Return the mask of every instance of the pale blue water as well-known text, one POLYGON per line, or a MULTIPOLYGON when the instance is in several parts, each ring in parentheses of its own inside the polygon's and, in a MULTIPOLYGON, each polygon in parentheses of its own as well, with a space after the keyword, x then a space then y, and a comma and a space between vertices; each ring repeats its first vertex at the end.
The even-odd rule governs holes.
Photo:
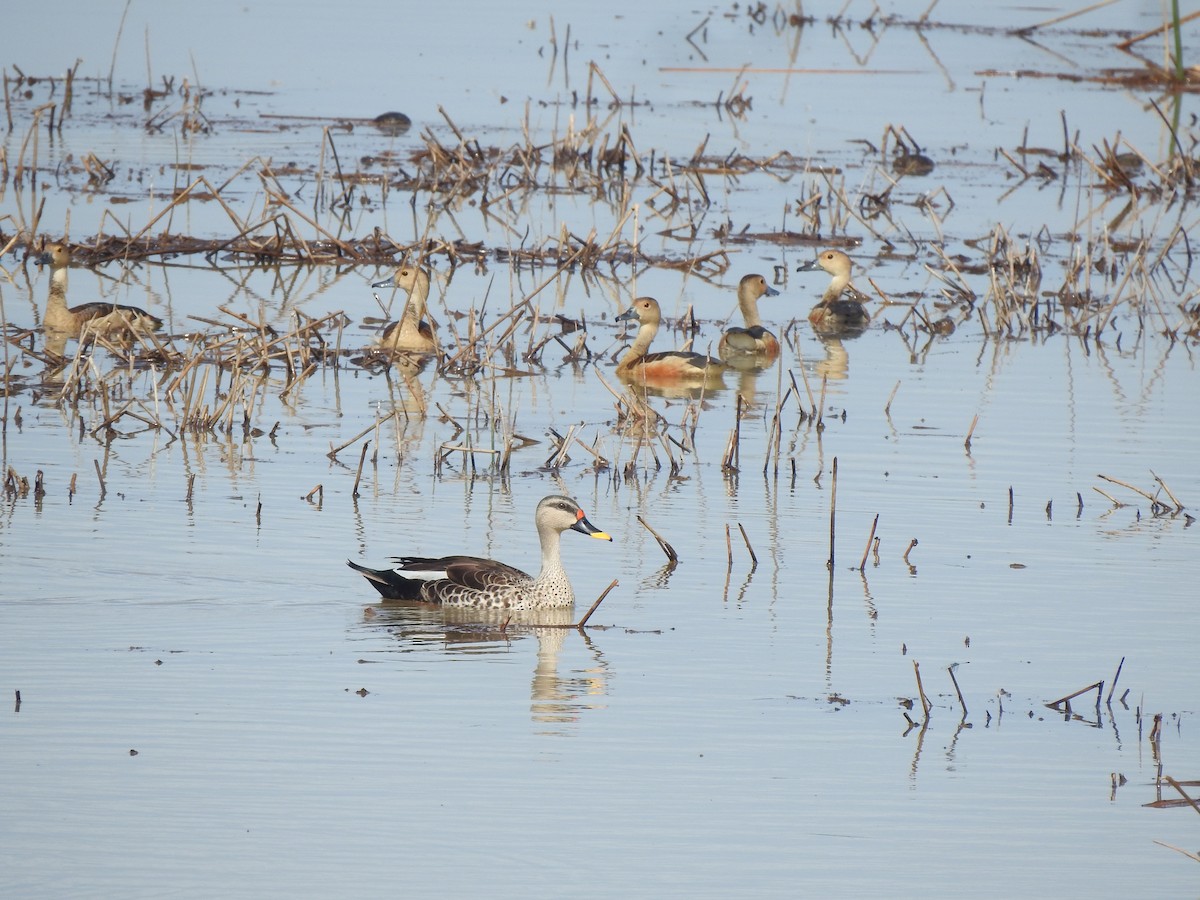
MULTIPOLYGON (((9 345, 6 367, 31 381, 8 397, 4 465, 30 478, 45 472, 47 495, 0 506, 0 822, 5 896, 1193 896, 1196 864, 1154 842, 1195 848, 1196 814, 1154 809, 1155 751, 1137 714, 1163 712, 1162 773, 1196 779, 1196 533, 1188 515, 1151 515, 1148 503, 1102 474, 1153 491, 1155 474, 1193 511, 1199 493, 1194 342, 1163 338, 1197 290, 1182 267, 1145 288, 1157 317, 1140 324, 1127 305, 1100 342, 1061 334, 997 341, 975 319, 930 344, 884 328, 904 307, 883 310, 875 328, 838 348, 826 348, 803 321, 821 281, 790 273, 812 248, 733 243, 728 274, 709 282, 658 267, 562 278, 538 298, 544 313, 586 314, 589 348, 607 355, 621 344, 611 318, 634 294, 655 294, 671 317, 693 307, 712 343, 734 306, 732 284, 752 268, 775 275, 782 292, 762 312, 776 331, 800 318, 781 363, 817 393, 828 376, 824 431, 783 407, 783 457, 777 476, 764 468, 776 372, 728 380, 698 414, 695 451, 672 478, 662 445, 657 470, 644 450, 632 478, 622 476, 634 443, 617 429, 609 359, 563 364, 550 344, 542 368, 496 380, 419 376, 429 415, 386 426, 355 500, 358 447, 325 455, 375 421, 409 388, 352 367, 321 370, 284 398, 281 367, 255 395, 254 424, 275 438, 145 431, 130 419, 109 444, 86 434, 104 418, 99 403, 60 410, 51 385, 31 393, 41 368, 9 345), (532 508, 543 494, 575 495, 613 544, 564 535, 564 554, 583 612, 616 579, 586 633, 444 621, 436 611, 384 609, 345 558, 381 563, 392 553, 491 555, 528 568, 537 564, 532 508), (445 416, 474 421, 477 443, 492 439, 477 411, 496 407, 537 444, 516 452, 510 477, 471 479, 456 460, 436 470, 438 450, 462 439, 445 416), (1117 697, 1097 721, 1067 721, 1042 705, 1101 679, 1125 659, 1117 697), (739 390, 760 405, 742 422, 741 472, 720 469, 739 390), (914 659, 935 707, 926 733, 907 731, 900 698, 915 698, 914 659), (577 446, 558 472, 545 469, 551 429, 595 443, 611 469, 577 446), (837 459, 837 559, 827 572, 833 458, 837 459), (875 515, 882 554, 855 572, 875 515), (672 573, 639 514, 678 549, 672 573), (945 669, 951 665, 968 704, 970 729, 945 669)), ((900 184, 889 234, 902 254, 875 260, 881 243, 861 226, 856 281, 931 306, 928 245, 941 227, 950 253, 1001 225, 1033 235, 1045 224, 1044 267, 1056 274, 1066 252, 1063 234, 1100 233, 1128 198, 1014 180, 995 148, 1061 144, 1061 109, 1086 148, 1121 133, 1157 160, 1162 131, 1144 95, 1079 84, 980 76, 989 69, 1090 70, 1127 63, 1085 26, 1149 30, 1158 7, 1127 2, 1043 35, 1041 43, 949 30, 857 26, 845 38, 875 68, 915 75, 748 75, 754 108, 742 122, 713 111, 735 73, 669 72, 676 67, 858 68, 827 23, 805 30, 794 58, 793 32, 714 9, 686 14, 613 6, 553 8, 556 31, 571 25, 570 78, 550 67, 548 8, 357 9, 351 22, 289 6, 131 8, 118 55, 118 80, 141 89, 148 41, 155 73, 193 77, 218 92, 204 102, 220 126, 213 135, 143 134, 139 108, 103 101, 43 146, 42 232, 79 239, 114 231, 106 209, 136 232, 158 202, 112 203, 49 168, 92 151, 167 188, 178 153, 221 182, 255 153, 314 166, 322 124, 289 121, 284 131, 245 129, 260 114, 366 117, 401 108, 417 123, 407 136, 335 133, 343 164, 389 147, 408 152, 426 127, 451 139, 435 107, 497 147, 520 142, 527 99, 536 131, 561 133, 571 109, 544 105, 583 89, 587 59, 651 105, 626 112, 637 145, 686 159, 709 132, 719 153, 791 150, 846 167, 846 184, 886 185, 859 145, 903 123, 941 164, 934 177, 900 184), (911 201, 943 185, 956 203, 937 225, 911 201), (682 38, 710 13, 705 61, 682 38)), ((152 308, 176 336, 222 317, 218 306, 288 327, 293 309, 317 317, 344 309, 347 346, 362 346, 374 267, 282 272, 199 260, 72 271, 71 297, 103 296, 152 308)), ((726 217, 754 232, 776 229, 814 176, 750 174, 739 181, 707 180, 716 202, 692 247, 661 235, 648 203, 641 211, 647 253, 710 253, 726 217)), ((107 73, 120 9, 80 8, 53 32, 44 19, 15 10, 5 57, 28 74, 55 74, 83 55, 81 74, 107 73)), ((349 231, 520 242, 474 209, 427 210, 396 190, 354 210, 349 231)), ((551 271, 514 271, 490 259, 484 272, 436 261, 432 313, 444 325, 487 299, 489 322, 551 271)), ((533 197, 500 220, 529 227, 532 245, 562 227, 611 231, 614 210, 577 197, 533 197)), ((30 328, 49 274, 8 253, 0 287, 7 322, 30 328)), ((937 6, 939 21, 1042 22, 1072 8, 937 6)), ((1162 245, 1191 211, 1160 211, 1150 200, 1124 233, 1162 245)), ((174 232, 227 235, 229 220, 216 204, 189 204, 174 232)), ((0 198, 0 231, 32 218, 32 194, 9 187, 0 198)), ((249 176, 229 190, 239 216, 259 214, 263 193, 249 176)), ((9 167, 21 151, 31 106, 17 103, 9 167)), ((684 401, 653 400, 682 442, 684 401)), ((153 397, 154 373, 129 376, 121 396, 153 397)), ((312 206, 312 180, 288 180, 312 206)))

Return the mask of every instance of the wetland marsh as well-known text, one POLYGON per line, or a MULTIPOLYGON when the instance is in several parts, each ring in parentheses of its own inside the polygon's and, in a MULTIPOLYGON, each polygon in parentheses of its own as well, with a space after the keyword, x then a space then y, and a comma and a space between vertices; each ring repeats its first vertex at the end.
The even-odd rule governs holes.
MULTIPOLYGON (((0 727, 6 896, 318 896, 392 893, 512 896, 1126 896, 1138 891, 1194 896, 1200 820, 1181 794, 1198 795, 1197 451, 1196 93, 1157 4, 934 6, 740 5, 665 12, 627 4, 411 9, 371 3, 335 32, 281 4, 167 4, 77 8, 48 30, 29 7, 16 10, 3 60, 9 128, 0 141, 0 300, 5 334, 0 579, 0 690, 13 699, 0 727), (547 494, 572 496, 613 543, 563 536, 575 609, 494 615, 383 601, 346 563, 465 552, 537 571, 533 507, 547 494), (781 348, 769 365, 738 367, 702 390, 631 390, 615 371, 635 332, 617 318, 639 297, 656 297, 664 320, 651 349, 715 353, 750 272, 771 286, 757 307, 781 348), (44 321, 52 271, 35 258, 61 239, 74 251, 67 299, 140 306, 164 323, 149 335, 52 340, 44 321), (861 335, 818 335, 807 319, 829 278, 796 270, 830 247, 848 252, 872 319, 861 335), (405 291, 374 287, 403 264, 427 266, 436 355, 391 360, 371 343, 405 309, 405 291), (569 628, 616 581, 584 628, 569 628)), ((1199 46, 1196 22, 1183 22, 1179 47, 1199 46)))

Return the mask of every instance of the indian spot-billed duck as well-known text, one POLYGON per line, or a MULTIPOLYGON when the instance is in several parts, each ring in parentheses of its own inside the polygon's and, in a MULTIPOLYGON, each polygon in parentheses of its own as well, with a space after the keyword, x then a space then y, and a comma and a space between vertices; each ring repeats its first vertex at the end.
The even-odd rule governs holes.
POLYGON ((560 535, 568 529, 598 539, 612 541, 609 535, 592 525, 577 502, 565 496, 553 495, 542 499, 536 508, 535 521, 541 546, 542 565, 536 577, 498 561, 468 556, 450 556, 441 558, 395 557, 395 567, 388 569, 372 569, 347 560, 349 566, 363 575, 384 599, 419 601, 455 607, 520 610, 570 607, 574 601, 573 590, 560 558, 560 535))

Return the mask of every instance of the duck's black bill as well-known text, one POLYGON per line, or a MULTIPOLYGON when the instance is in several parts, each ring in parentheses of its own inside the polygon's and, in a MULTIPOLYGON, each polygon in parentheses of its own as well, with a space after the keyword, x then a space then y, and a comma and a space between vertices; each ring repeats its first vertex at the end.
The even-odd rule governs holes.
POLYGON ((571 527, 571 529, 597 539, 612 541, 612 537, 608 534, 597 528, 581 513, 577 521, 571 527))

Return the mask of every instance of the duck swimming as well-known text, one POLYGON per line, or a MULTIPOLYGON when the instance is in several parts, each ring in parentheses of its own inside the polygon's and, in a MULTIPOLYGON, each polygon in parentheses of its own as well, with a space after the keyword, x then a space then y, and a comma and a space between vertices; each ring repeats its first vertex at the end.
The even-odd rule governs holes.
POLYGON ((568 529, 594 538, 611 541, 611 536, 592 525, 579 505, 572 498, 552 494, 539 501, 534 518, 541 546, 542 566, 536 577, 498 561, 468 556, 450 556, 439 558, 397 557, 392 560, 398 565, 390 569, 372 569, 347 560, 347 564, 365 577, 384 599, 419 601, 454 607, 519 610, 561 608, 573 605, 574 593, 560 558, 560 535, 568 529))
POLYGON ((779 292, 768 285, 763 275, 750 273, 742 278, 738 286, 738 302, 745 323, 744 327, 731 327, 723 334, 718 345, 718 355, 725 361, 738 357, 757 356, 773 359, 779 354, 780 346, 777 337, 762 326, 758 310, 758 300, 763 296, 777 296, 779 292))
POLYGON ((661 322, 661 308, 654 298, 642 297, 634 301, 632 307, 616 317, 616 321, 635 319, 640 322, 640 327, 630 348, 617 366, 617 375, 625 381, 641 384, 697 384, 720 379, 726 367, 722 361, 696 352, 677 350, 647 353, 661 322))
POLYGON ((72 307, 67 307, 68 268, 71 262, 71 250, 65 243, 50 244, 36 260, 39 265, 50 265, 51 279, 44 321, 44 330, 59 335, 79 336, 85 328, 97 333, 109 335, 147 333, 160 329, 163 324, 162 320, 137 307, 100 301, 87 303, 72 307))
POLYGON ((395 271, 391 277, 371 284, 372 288, 394 287, 408 292, 407 302, 399 320, 388 325, 376 342, 376 346, 387 351, 412 351, 432 354, 437 348, 436 337, 430 324, 424 320, 430 285, 430 276, 427 270, 414 266, 402 266, 395 271))
POLYGON ((841 250, 830 249, 822 252, 813 260, 799 266, 797 272, 814 271, 820 268, 831 275, 831 282, 824 292, 821 301, 811 310, 808 318, 816 331, 824 333, 842 333, 862 331, 868 326, 870 316, 863 302, 866 298, 849 283, 853 264, 849 256, 841 250))

